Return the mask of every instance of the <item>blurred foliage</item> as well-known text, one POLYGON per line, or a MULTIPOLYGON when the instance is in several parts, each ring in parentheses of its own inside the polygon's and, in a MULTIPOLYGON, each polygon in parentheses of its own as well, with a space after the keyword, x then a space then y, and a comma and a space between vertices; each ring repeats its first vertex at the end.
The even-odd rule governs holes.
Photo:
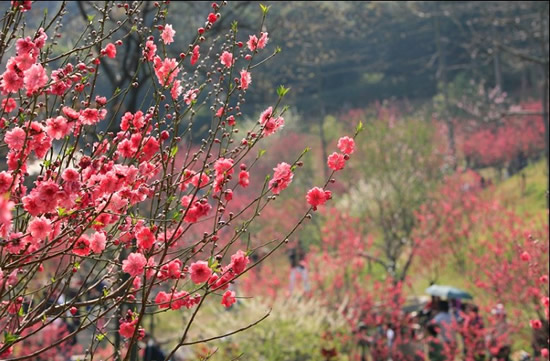
MULTIPOLYGON (((468 119, 475 120, 476 124, 489 123, 499 123, 508 110, 510 103, 506 93, 497 88, 489 89, 484 81, 478 82, 464 73, 460 73, 446 86, 449 102, 446 104, 444 100, 443 92, 441 91, 433 97, 433 110, 439 119, 447 110, 451 117, 457 119, 468 119)), ((440 90, 445 85, 439 84, 440 90)))
POLYGON ((350 163, 360 171, 361 179, 350 193, 350 207, 357 213, 363 215, 374 232, 380 235, 380 240, 374 244, 384 256, 389 272, 399 278, 404 277, 408 267, 406 256, 403 260, 404 252, 408 252, 415 246, 411 234, 416 224, 415 210, 429 198, 430 192, 441 179, 443 169, 441 155, 437 152, 434 125, 421 119, 395 119, 391 116, 387 119, 373 119, 366 122, 364 135, 359 143, 360 155, 350 163))
MULTIPOLYGON (((270 15, 261 29, 257 28, 263 12, 256 1, 234 1, 229 5, 211 31, 215 33, 234 20, 238 21, 239 39, 245 43, 250 35, 265 31, 269 33, 269 47, 283 49, 260 75, 253 73, 254 92, 242 108, 245 114, 259 114, 276 96, 276 87, 282 84, 293 89, 288 99, 302 119, 301 127, 305 130, 329 114, 336 114, 342 110, 361 107, 373 102, 393 98, 426 101, 441 93, 448 86, 453 86, 451 103, 462 102, 472 84, 483 87, 486 95, 498 85, 510 96, 523 98, 537 94, 541 77, 540 64, 548 64, 548 2, 525 1, 505 2, 428 2, 424 1, 404 2, 265 2, 270 6, 270 15), (445 58, 446 79, 454 85, 440 84, 440 56, 445 58), (436 46, 439 40, 442 50, 436 46)), ((177 57, 181 49, 187 48, 196 28, 202 27, 209 9, 203 2, 174 2, 166 21, 176 29, 176 45, 168 48, 168 56, 177 57)), ((120 52, 125 54, 103 66, 102 70, 108 72, 113 82, 104 87, 120 88, 131 79, 126 70, 139 54, 138 44, 148 35, 160 36, 156 29, 147 34, 131 33, 120 52)), ((65 31, 79 35, 86 23, 85 18, 93 14, 100 1, 67 2, 70 13, 83 15, 66 20, 65 31)), ((125 99, 125 108, 135 110, 148 92, 147 69, 143 69, 139 96, 135 99, 125 99)), ((37 4, 33 9, 37 25, 43 17, 44 7, 51 13, 56 12, 62 2, 51 1, 37 4)), ((152 3, 146 2, 139 21, 147 26, 153 19, 152 3)), ((209 111, 197 117, 196 128, 200 134, 200 125, 209 122, 209 111)), ((71 36, 59 40, 60 44, 70 46, 71 36)), ((206 50, 212 44, 209 40, 200 47, 206 50)), ((117 20, 115 15, 107 26, 113 26, 117 20)), ((478 96, 477 101, 488 100, 478 96)), ((220 56, 211 52, 210 57, 220 56)))
POLYGON ((292 297, 273 300, 255 298, 240 301, 225 313, 217 314, 217 322, 202 325, 201 333, 205 337, 211 337, 239 329, 255 322, 270 312, 269 316, 263 321, 244 332, 227 337, 209 344, 210 348, 197 347, 196 351, 201 357, 212 353, 211 361, 231 360, 236 358, 244 360, 273 361, 323 361, 327 359, 322 354, 322 349, 330 352, 333 348, 338 356, 330 360, 337 361, 347 361, 350 345, 343 336, 350 333, 346 321, 339 310, 330 310, 314 299, 306 299, 294 294, 292 297))

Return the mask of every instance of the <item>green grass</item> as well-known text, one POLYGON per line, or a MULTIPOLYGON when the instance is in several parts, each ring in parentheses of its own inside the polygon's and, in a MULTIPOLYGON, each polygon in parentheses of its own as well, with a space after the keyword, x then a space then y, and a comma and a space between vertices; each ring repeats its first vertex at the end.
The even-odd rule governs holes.
POLYGON ((521 214, 527 213, 531 215, 536 215, 546 211, 548 185, 547 170, 545 160, 542 160, 530 165, 520 172, 496 185, 493 196, 499 200, 504 206, 521 214))

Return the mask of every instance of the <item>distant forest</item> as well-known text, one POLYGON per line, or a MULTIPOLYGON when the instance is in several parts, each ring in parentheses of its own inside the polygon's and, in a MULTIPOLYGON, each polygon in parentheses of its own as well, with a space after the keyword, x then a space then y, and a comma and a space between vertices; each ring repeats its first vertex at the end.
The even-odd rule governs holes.
MULTIPOLYGON (((270 65, 254 78, 254 91, 243 106, 243 114, 256 114, 276 97, 276 87, 281 84, 291 88, 292 95, 289 99, 295 112, 302 116, 304 128, 312 121, 348 109, 365 107, 375 101, 393 100, 406 101, 414 105, 441 103, 446 110, 475 112, 477 107, 491 107, 491 103, 500 103, 504 97, 515 102, 527 99, 541 100, 547 98, 543 90, 548 88, 548 2, 527 1, 505 2, 460 1, 460 2, 264 2, 270 7, 270 15, 262 30, 269 32, 271 51, 285 53, 270 60, 270 65)), ((204 26, 205 6, 199 2, 175 2, 166 17, 174 26, 182 49, 186 48, 197 27, 204 26)), ((143 43, 144 34, 133 32, 121 51, 125 54, 115 61, 102 63, 102 70, 108 73, 112 82, 110 91, 127 86, 134 75, 127 72, 137 60, 135 48, 143 43)), ((226 28, 237 18, 240 38, 245 42, 260 19, 259 2, 236 1, 213 27, 214 31, 226 28)), ((95 2, 67 2, 69 13, 82 15, 67 20, 65 31, 80 32, 97 11, 95 2)), ((122 108, 131 111, 138 109, 144 97, 148 96, 147 69, 142 69, 144 82, 134 96, 126 98, 122 108)), ((32 10, 38 22, 46 8, 51 14, 59 9, 61 2, 36 3, 32 10)), ((153 22, 154 2, 146 2, 139 21, 147 25, 153 22)), ((197 123, 208 122, 207 110, 203 116, 197 123)), ((70 39, 59 39, 60 46, 70 39)))

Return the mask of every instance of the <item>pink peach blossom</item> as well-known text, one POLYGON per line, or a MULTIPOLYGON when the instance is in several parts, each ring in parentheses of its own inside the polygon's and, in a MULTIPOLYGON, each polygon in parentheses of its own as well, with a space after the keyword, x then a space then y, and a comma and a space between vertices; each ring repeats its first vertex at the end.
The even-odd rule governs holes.
POLYGON ((176 32, 173 28, 171 24, 167 24, 166 26, 165 24, 163 31, 161 35, 161 37, 165 45, 166 44, 167 45, 172 43, 173 41, 174 43, 174 36, 176 32))

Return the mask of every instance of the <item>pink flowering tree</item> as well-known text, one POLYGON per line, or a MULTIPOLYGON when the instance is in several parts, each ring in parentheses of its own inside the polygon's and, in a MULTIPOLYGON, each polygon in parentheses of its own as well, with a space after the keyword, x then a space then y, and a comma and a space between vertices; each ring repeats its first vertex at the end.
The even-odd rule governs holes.
POLYGON ((521 169, 522 164, 517 163, 525 162, 529 159, 539 158, 543 154, 544 146, 544 124, 541 113, 542 104, 535 102, 525 102, 510 108, 515 115, 502 116, 499 123, 480 124, 475 121, 464 121, 457 124, 457 144, 469 166, 475 168, 493 166, 499 169, 506 167, 513 173, 521 169))
MULTIPOLYGON (((440 196, 423 206, 419 212, 418 238, 421 243, 418 255, 424 263, 414 270, 436 282, 443 267, 464 276, 462 280, 476 296, 475 301, 485 315, 485 328, 476 330, 468 327, 468 323, 457 325, 456 331, 473 343, 468 349, 470 353, 480 351, 479 340, 487 339, 487 349, 494 356, 515 344, 532 349, 535 356, 544 356, 548 349, 548 247, 548 221, 541 217, 530 218, 505 208, 493 199, 494 193, 490 188, 482 191, 480 176, 469 170, 447 178, 445 182, 438 190, 440 196)), ((469 314, 463 316, 468 321, 469 314)))
MULTIPOLYGON (((263 153, 253 149, 283 127, 285 109, 281 101, 289 90, 279 86, 274 104, 265 110, 251 129, 241 129, 242 115, 240 108, 253 85, 255 71, 280 51, 268 52, 268 32, 241 35, 235 22, 224 37, 208 38, 209 32, 223 14, 225 2, 212 4, 212 10, 204 12, 204 26, 194 30, 195 38, 176 58, 170 57, 179 39, 169 19, 169 1, 155 3, 154 26, 146 27, 140 17, 142 3, 107 2, 94 8, 87 27, 74 36, 62 31, 63 20, 70 16, 64 2, 52 16, 46 15, 36 30, 26 26, 25 19, 34 5, 29 1, 13 1, 4 16, 0 40, 0 58, 5 62, 0 77, 1 104, 0 147, 6 158, 0 173, 0 325, 4 331, 0 344, 0 358, 11 360, 49 358, 53 351, 82 352, 86 358, 101 354, 102 359, 136 360, 138 342, 147 333, 145 319, 162 312, 187 308, 188 316, 167 359, 180 348, 221 338, 254 326, 255 322, 210 339, 190 339, 190 330, 204 303, 217 302, 220 308, 231 306, 239 296, 227 287, 276 251, 317 209, 330 201, 334 173, 342 169, 356 148, 354 140, 361 129, 360 125, 351 137, 342 137, 335 152, 327 161, 332 171, 328 179, 302 196, 308 210, 296 215, 292 226, 283 232, 283 236, 268 243, 269 250, 253 263, 249 256, 255 251, 246 240, 251 226, 291 183, 307 149, 290 159, 281 159, 272 174, 262 174, 265 180, 256 195, 247 192, 263 153), (100 94, 100 85, 107 80, 100 64, 117 61, 117 53, 130 33, 138 35, 140 49, 131 84, 110 94, 100 94), (145 84, 151 84, 139 110, 124 113, 118 104, 145 84), (192 125, 206 114, 210 128, 199 141, 192 125), (57 337, 44 343, 46 333, 58 328, 57 337), (71 38, 69 50, 59 46, 58 39, 71 38), (153 79, 140 79, 140 68, 147 68, 153 79), (231 203, 241 193, 248 202, 231 203)), ((262 21, 258 28, 262 30, 269 8, 261 4, 262 21)))
POLYGON ((487 222, 483 225, 487 236, 479 240, 478 248, 470 247, 467 252, 468 258, 471 262, 467 273, 471 281, 479 289, 478 293, 490 307, 500 303, 507 313, 507 333, 494 332, 493 329, 498 329, 498 320, 489 320, 496 325, 489 332, 496 333, 498 337, 493 335, 490 347, 497 348, 518 340, 523 340, 533 348, 534 356, 548 356, 549 342, 549 291, 548 287, 549 257, 548 221, 543 219, 536 219, 528 223, 516 214, 503 212, 499 217, 494 217, 494 222, 487 222))

